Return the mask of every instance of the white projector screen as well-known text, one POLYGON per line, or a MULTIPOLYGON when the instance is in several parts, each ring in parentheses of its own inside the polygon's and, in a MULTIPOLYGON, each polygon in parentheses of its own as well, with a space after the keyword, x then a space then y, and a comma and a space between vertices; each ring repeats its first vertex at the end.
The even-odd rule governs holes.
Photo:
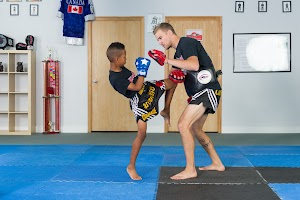
POLYGON ((233 72, 237 73, 248 72, 291 72, 291 33, 233 33, 233 39, 234 63, 233 72))

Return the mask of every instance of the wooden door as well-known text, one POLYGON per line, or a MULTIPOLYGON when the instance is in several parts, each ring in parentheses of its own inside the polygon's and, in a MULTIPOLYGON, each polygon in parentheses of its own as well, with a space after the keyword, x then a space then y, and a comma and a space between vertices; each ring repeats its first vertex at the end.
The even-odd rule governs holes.
MULTIPOLYGON (((186 30, 201 30, 203 35, 202 41, 201 42, 204 47, 211 58, 215 66, 216 70, 221 69, 222 41, 222 17, 166 17, 166 22, 170 23, 174 28, 179 37, 186 36, 186 30)), ((179 84, 175 92, 171 105, 171 125, 169 128, 165 123, 165 132, 178 132, 177 123, 179 118, 186 106, 188 97, 185 91, 183 84, 179 84)), ((204 126, 204 130, 207 132, 221 132, 221 114, 222 106, 220 101, 220 103, 217 111, 214 115, 210 114, 204 126)), ((174 49, 169 49, 166 53, 168 57, 173 58, 175 51, 174 49)), ((171 66, 166 65, 165 70, 165 75, 167 76, 171 66)), ((222 75, 219 79, 220 83, 222 83, 222 75)))
POLYGON ((135 71, 135 67, 134 63, 136 58, 144 55, 144 21, 143 17, 97 17, 95 21, 91 22, 88 29, 89 35, 89 51, 88 55, 89 65, 89 116, 89 127, 88 125, 89 132, 96 131, 136 131, 137 127, 134 116, 129 107, 129 99, 120 94, 113 89, 109 82, 109 72, 110 64, 106 56, 106 50, 111 43, 117 41, 123 43, 125 46, 127 54, 127 62, 125 66, 129 69, 135 71))

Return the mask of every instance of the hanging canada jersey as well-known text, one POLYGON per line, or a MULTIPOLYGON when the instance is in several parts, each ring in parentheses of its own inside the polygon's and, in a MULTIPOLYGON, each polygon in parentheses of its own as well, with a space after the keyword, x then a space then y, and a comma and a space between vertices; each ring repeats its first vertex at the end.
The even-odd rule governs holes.
POLYGON ((95 16, 94 11, 92 0, 61 0, 60 5, 57 16, 61 18, 64 22, 63 27, 63 35, 66 43, 70 45, 83 45, 83 41, 85 28, 85 22, 87 21, 94 20, 95 16))

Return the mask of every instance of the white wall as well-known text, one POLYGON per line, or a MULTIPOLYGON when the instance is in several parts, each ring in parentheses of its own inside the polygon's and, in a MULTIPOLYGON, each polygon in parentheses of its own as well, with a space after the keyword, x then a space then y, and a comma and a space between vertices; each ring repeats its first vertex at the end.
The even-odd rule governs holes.
MULTIPOLYGON (((213 0, 208 1, 198 0, 188 0, 183 3, 177 3, 173 0, 154 0, 150 1, 136 0, 121 1, 117 0, 93 0, 96 16, 144 16, 147 23, 147 13, 161 13, 165 16, 223 16, 223 50, 222 54, 223 82, 223 99, 222 133, 300 133, 300 109, 299 105, 300 99, 299 87, 300 83, 300 59, 298 55, 300 51, 299 47, 300 33, 298 22, 300 15, 300 2, 292 0, 292 13, 282 13, 282 0, 268 0, 268 13, 257 13, 257 7, 258 1, 245 0, 245 13, 235 13, 234 9, 235 1, 213 0), (247 73, 243 74, 233 73, 233 33, 254 33, 258 32, 292 32, 292 73, 247 73)), ((14 38, 15 42, 25 42, 24 38, 29 34, 34 35, 36 40, 37 68, 37 131, 42 133, 43 121, 42 105, 43 87, 43 80, 42 61, 48 54, 48 48, 55 48, 54 56, 61 61, 62 69, 61 91, 62 97, 61 115, 62 132, 66 133, 79 132, 87 132, 88 117, 87 46, 69 46, 64 43, 62 35, 62 29, 63 23, 61 19, 56 17, 59 1, 45 0, 38 2, 39 8, 39 17, 29 16, 29 3, 24 0, 20 4, 20 16, 9 16, 9 3, 5 1, 0 2, 0 33, 14 38)), ((157 117, 149 122, 148 132, 163 132, 163 117, 157 117)), ((152 48, 162 49, 157 43, 153 35, 145 30, 145 53, 152 48)), ((161 79, 164 75, 164 69, 157 65, 152 65, 147 79, 161 79)), ((159 106, 163 108, 163 100, 159 106)))

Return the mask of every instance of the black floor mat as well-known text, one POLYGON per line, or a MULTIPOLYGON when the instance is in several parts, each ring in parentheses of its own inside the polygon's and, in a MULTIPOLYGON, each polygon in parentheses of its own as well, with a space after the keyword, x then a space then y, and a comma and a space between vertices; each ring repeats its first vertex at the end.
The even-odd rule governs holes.
POLYGON ((232 184, 237 183, 235 184, 248 183, 266 183, 257 172, 255 168, 243 167, 227 167, 225 171, 224 172, 210 171, 201 171, 197 170, 198 176, 199 177, 191 179, 185 180, 174 180, 170 179, 171 176, 176 174, 180 172, 185 168, 181 167, 161 167, 160 175, 159 179, 159 183, 189 183, 208 184, 212 183, 215 184, 220 183, 224 184, 228 183, 232 184))
POLYGON ((281 200, 272 190, 267 184, 250 184, 232 185, 194 184, 159 184, 156 199, 159 200, 281 200))
MULTIPOLYGON (((269 180, 268 173, 269 175, 268 168, 237 167, 227 167, 224 172, 208 171, 198 171, 198 177, 196 178, 184 180, 171 180, 170 177, 175 174, 180 172, 185 168, 181 167, 161 167, 156 200, 194 200, 198 199, 203 200, 245 200, 261 199, 266 200, 278 200, 280 199, 274 191, 268 186, 268 182, 265 180, 269 180), (267 178, 263 178, 261 174, 265 174, 267 178), (260 169, 263 172, 259 172, 260 169)), ((272 167, 271 170, 275 170, 272 167)), ((272 171, 276 173, 278 172, 272 171)))
POLYGON ((296 168, 280 167, 257 167, 256 169, 268 183, 300 183, 300 168, 296 168))

